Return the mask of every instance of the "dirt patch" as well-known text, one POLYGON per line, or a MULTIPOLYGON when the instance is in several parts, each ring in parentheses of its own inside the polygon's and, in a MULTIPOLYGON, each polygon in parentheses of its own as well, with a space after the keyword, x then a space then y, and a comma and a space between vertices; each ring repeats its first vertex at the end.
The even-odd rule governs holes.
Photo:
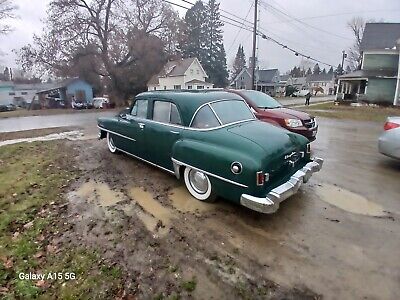
POLYGON ((79 141, 74 144, 79 154, 77 158, 81 170, 84 174, 71 193, 68 215, 75 225, 71 231, 64 234, 64 239, 71 243, 98 249, 107 264, 114 264, 122 268, 126 280, 122 287, 125 295, 133 295, 140 299, 161 298, 230 299, 234 298, 271 299, 292 298, 311 299, 319 296, 305 287, 301 288, 277 285, 264 275, 264 267, 245 255, 238 255, 237 247, 222 241, 217 229, 206 226, 205 220, 214 220, 236 211, 237 207, 224 203, 208 204, 194 200, 186 191, 183 185, 173 176, 124 155, 114 155, 109 153, 103 141, 79 141))
POLYGON ((1 132, 0 135, 0 141, 19 139, 26 138, 30 138, 43 136, 51 134, 55 134, 64 132, 69 131, 74 131, 82 129, 79 127, 55 127, 53 128, 39 129, 33 130, 29 130, 13 132, 4 132, 6 133, 1 132))

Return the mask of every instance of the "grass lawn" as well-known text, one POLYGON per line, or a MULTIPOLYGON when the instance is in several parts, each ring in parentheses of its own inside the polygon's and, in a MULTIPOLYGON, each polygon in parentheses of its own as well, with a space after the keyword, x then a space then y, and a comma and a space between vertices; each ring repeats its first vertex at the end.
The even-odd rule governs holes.
POLYGON ((332 102, 328 103, 317 104, 307 107, 301 107, 297 109, 307 112, 316 116, 326 117, 330 118, 347 119, 363 121, 369 121, 384 122, 388 116, 400 116, 400 108, 387 107, 389 108, 381 107, 371 107, 365 106, 359 107, 355 107, 344 105, 336 105, 332 102))
POLYGON ((105 265, 99 254, 96 250, 83 247, 72 247, 69 243, 62 240, 62 233, 70 228, 66 214, 66 200, 64 196, 65 188, 79 176, 79 171, 73 165, 73 150, 60 141, 48 142, 26 143, 0 147, 0 299, 27 299, 39 297, 43 299, 82 299, 105 298, 117 294, 121 287, 121 270, 116 267, 105 265), (63 277, 58 279, 36 280, 25 280, 19 279, 19 274, 29 272, 47 275, 51 273, 53 277, 63 277), (67 278, 67 273, 74 273, 75 279, 67 278))

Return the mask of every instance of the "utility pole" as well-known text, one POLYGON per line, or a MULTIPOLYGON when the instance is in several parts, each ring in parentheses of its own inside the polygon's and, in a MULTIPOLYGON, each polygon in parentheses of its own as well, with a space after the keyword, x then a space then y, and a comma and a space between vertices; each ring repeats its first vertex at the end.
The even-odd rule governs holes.
POLYGON ((343 76, 344 72, 344 60, 347 56, 346 52, 343 50, 342 53, 342 63, 341 64, 342 70, 341 74, 342 73, 343 76))
POLYGON ((254 9, 254 19, 253 36, 253 40, 252 59, 252 68, 251 72, 252 84, 252 89, 255 90, 255 73, 256 57, 256 53, 257 33, 257 20, 258 4, 258 0, 255 0, 254 9))

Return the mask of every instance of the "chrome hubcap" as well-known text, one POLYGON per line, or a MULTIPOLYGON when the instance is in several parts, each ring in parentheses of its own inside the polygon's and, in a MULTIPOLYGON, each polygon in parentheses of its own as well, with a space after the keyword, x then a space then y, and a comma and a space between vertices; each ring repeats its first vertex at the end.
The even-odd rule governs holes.
POLYGON ((195 191, 201 194, 202 194, 206 193, 208 189, 208 185, 207 176, 201 172, 200 172, 196 170, 190 170, 189 175, 189 179, 192 186, 195 191))
POLYGON ((114 150, 115 148, 115 146, 112 138, 110 135, 109 140, 109 142, 110 148, 114 150))

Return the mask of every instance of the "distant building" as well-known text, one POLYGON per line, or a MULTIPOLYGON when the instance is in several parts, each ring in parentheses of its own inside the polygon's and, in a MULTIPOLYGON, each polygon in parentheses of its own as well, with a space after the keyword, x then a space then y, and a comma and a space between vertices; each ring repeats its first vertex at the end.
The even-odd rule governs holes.
POLYGON ((154 90, 169 90, 176 89, 174 90, 187 89, 208 89, 213 87, 213 84, 205 81, 208 77, 202 66, 197 58, 188 58, 169 62, 165 65, 160 73, 153 76, 149 81, 147 85, 149 91, 154 90))
POLYGON ((348 101, 364 101, 372 103, 400 105, 400 23, 367 23, 364 32, 361 47, 363 57, 361 69, 357 71, 340 76, 338 81, 337 100, 348 101))
POLYGON ((73 98, 77 101, 87 102, 90 103, 93 99, 93 90, 90 84, 78 78, 70 78, 58 82, 52 83, 16 84, 10 81, 4 82, 0 82, 0 104, 8 104, 12 103, 23 107, 31 103, 34 98, 39 99, 42 106, 48 106, 49 99, 70 103, 73 98))
MULTIPOLYGON (((274 96, 279 92, 280 82, 280 75, 278 69, 266 69, 262 70, 258 69, 255 72, 255 84, 256 90, 261 91, 270 95, 274 96)), ((238 89, 252 89, 251 72, 250 68, 244 68, 236 77, 231 84, 231 87, 238 89)))
POLYGON ((320 90, 325 95, 333 95, 335 91, 334 88, 335 85, 334 80, 334 75, 332 74, 325 73, 322 73, 318 74, 314 74, 308 75, 306 79, 309 89, 315 91, 320 90))

